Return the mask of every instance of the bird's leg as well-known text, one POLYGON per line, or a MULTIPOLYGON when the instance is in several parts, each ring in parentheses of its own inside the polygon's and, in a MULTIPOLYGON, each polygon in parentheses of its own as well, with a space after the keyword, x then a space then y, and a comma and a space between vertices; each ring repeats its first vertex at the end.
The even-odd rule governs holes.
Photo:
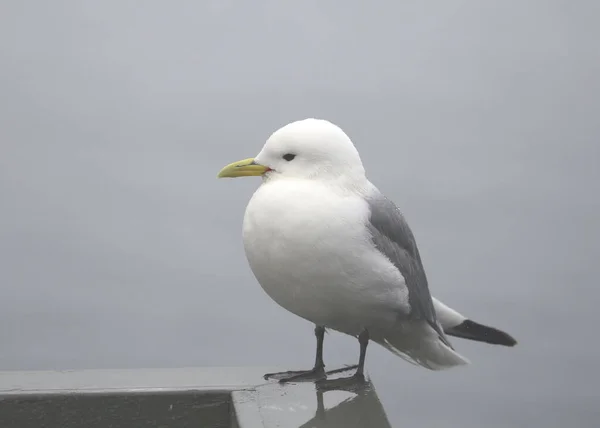
MULTIPOLYGON (((369 341, 369 334, 367 330, 364 330, 359 334, 358 339, 360 346, 360 351, 359 362, 356 368, 356 372, 352 376, 329 380, 323 379, 316 381, 317 389, 324 390, 351 389, 364 382, 364 367, 366 356, 366 352, 369 341)), ((340 369, 329 372, 326 374, 348 370, 350 368, 343 368, 345 369, 340 369)))
POLYGON ((314 367, 310 370, 290 371, 264 374, 265 379, 273 378, 278 379, 280 383, 303 380, 310 380, 319 379, 325 377, 323 355, 323 348, 325 328, 321 326, 315 326, 315 334, 317 341, 316 355, 314 367))

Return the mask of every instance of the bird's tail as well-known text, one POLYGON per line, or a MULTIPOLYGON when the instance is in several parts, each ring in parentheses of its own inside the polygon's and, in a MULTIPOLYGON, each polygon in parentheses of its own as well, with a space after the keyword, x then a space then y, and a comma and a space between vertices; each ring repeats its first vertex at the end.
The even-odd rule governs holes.
POLYGON ((424 322, 416 322, 409 325, 405 325, 401 328, 387 331, 380 337, 373 338, 375 341, 397 355, 409 362, 433 370, 442 370, 457 366, 470 364, 470 361, 452 349, 443 342, 433 328, 424 322))
POLYGON ((491 327, 467 319, 460 324, 449 328, 443 328, 446 335, 457 337, 492 344, 507 346, 511 347, 517 344, 517 341, 507 333, 495 328, 491 327))

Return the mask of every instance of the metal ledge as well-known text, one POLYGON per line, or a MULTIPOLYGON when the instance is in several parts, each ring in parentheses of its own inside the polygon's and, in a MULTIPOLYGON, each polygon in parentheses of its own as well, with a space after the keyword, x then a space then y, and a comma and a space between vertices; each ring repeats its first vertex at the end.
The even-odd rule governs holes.
POLYGON ((354 427, 390 428, 388 420, 370 381, 353 391, 337 390, 320 393, 311 382, 280 385, 274 381, 263 381, 263 373, 277 371, 273 368, 201 368, 112 370, 0 372, 0 428, 115 428, 160 427, 169 428, 190 427, 231 428, 318 427, 329 428, 354 427))

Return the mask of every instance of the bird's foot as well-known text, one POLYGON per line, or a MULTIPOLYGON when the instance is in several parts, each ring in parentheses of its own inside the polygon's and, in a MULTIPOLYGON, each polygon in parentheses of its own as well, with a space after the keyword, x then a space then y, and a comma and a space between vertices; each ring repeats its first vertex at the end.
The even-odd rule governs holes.
POLYGON ((357 369, 358 367, 358 365, 348 365, 343 367, 329 371, 328 371, 324 374, 328 375, 340 373, 351 370, 357 369))
POLYGON ((350 392, 354 392, 359 388, 365 385, 365 376, 361 373, 355 373, 354 375, 346 377, 334 379, 320 379, 315 382, 316 388, 320 391, 345 390, 350 392))
POLYGON ((288 371, 272 373, 268 373, 264 375, 264 380, 273 379, 277 379, 279 383, 283 383, 295 381, 308 381, 321 379, 325 378, 326 375, 324 370, 324 366, 316 366, 310 370, 288 371))

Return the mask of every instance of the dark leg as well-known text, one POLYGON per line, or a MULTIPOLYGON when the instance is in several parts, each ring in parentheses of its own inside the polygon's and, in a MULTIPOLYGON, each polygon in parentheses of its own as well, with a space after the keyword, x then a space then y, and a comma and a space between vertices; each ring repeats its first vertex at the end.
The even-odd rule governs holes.
MULTIPOLYGON (((366 352, 369 340, 369 334, 367 330, 365 330, 357 337, 360 345, 360 351, 359 362, 356 367, 356 371, 354 375, 347 377, 330 380, 321 379, 316 382, 318 388, 322 390, 339 389, 350 389, 363 382, 364 382, 364 367, 366 356, 366 352)), ((328 372, 328 374, 350 369, 348 368, 344 368, 344 369, 328 372)))
POLYGON ((355 376, 359 376, 364 378, 364 367, 366 356, 366 352, 369 341, 369 334, 367 330, 364 330, 359 336, 358 338, 360 346, 360 353, 358 366, 356 371, 355 376))
POLYGON ((294 371, 290 371, 275 373, 269 373, 264 375, 265 379, 273 378, 278 379, 280 383, 290 382, 291 381, 319 379, 325 377, 323 355, 323 348, 325 328, 320 326, 316 326, 314 331, 317 340, 317 344, 315 362, 313 369, 309 370, 294 371))

